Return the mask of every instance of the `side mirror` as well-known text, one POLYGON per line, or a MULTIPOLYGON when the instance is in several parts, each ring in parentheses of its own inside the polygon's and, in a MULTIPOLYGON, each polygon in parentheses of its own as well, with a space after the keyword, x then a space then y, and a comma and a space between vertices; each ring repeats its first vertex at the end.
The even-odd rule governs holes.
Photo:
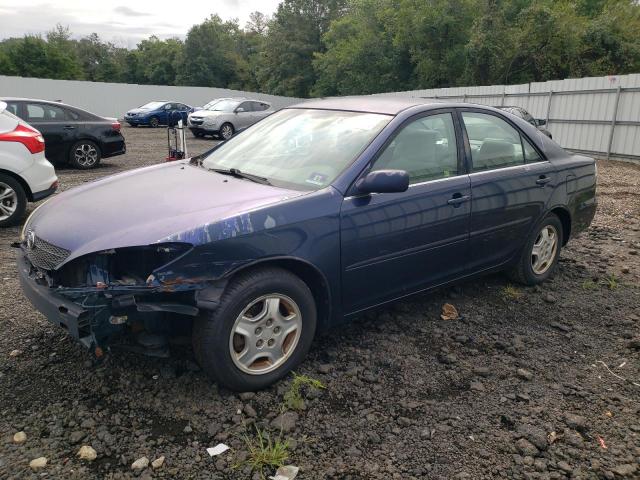
POLYGON ((537 126, 543 126, 547 124, 547 123, 546 119, 536 119, 536 122, 537 126))
POLYGON ((237 109, 236 107, 235 113, 240 113, 245 111, 246 110, 242 107, 238 107, 237 109))
POLYGON ((358 180, 355 186, 358 192, 363 194, 378 193, 398 193, 406 191, 409 185, 409 174, 403 170, 377 170, 369 173, 364 177, 358 180))

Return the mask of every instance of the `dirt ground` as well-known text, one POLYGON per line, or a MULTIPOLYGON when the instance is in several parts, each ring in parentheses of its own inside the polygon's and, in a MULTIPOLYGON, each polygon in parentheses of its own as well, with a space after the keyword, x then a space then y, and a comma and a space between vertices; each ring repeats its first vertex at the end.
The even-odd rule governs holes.
MULTIPOLYGON (((14 254, 9 244, 18 238, 19 228, 0 230, 0 478, 119 479, 131 478, 198 479, 231 479, 260 478, 246 463, 251 457, 244 441, 256 438, 254 424, 288 445, 289 462, 300 467, 299 479, 543 479, 640 478, 640 165, 599 161, 599 211, 591 229, 564 248, 557 276, 538 288, 513 286, 501 275, 490 276, 376 311, 317 339, 307 360, 298 371, 324 383, 325 390, 303 389, 304 409, 281 414, 291 379, 256 394, 232 394, 209 382, 194 362, 188 346, 175 344, 170 359, 149 358, 123 351, 113 352, 104 363, 95 366, 86 352, 60 329, 53 327, 23 298, 18 284, 14 254), (131 463, 145 456, 151 461, 165 457, 162 467, 132 470, 131 463), (443 303, 453 303, 462 317, 449 322, 439 318, 443 303), (98 452, 95 461, 82 461, 75 455, 84 444, 98 452), (205 449, 223 441, 231 450, 211 459, 205 449), (28 462, 46 456, 47 466, 34 472, 28 462), (27 441, 15 443, 13 435, 24 430, 27 441)), ((128 149, 127 155, 105 160, 98 170, 87 172, 59 170, 63 190, 98 177, 161 161, 166 153, 165 130, 124 128, 128 149)), ((213 140, 189 139, 192 154, 211 148, 213 140)))

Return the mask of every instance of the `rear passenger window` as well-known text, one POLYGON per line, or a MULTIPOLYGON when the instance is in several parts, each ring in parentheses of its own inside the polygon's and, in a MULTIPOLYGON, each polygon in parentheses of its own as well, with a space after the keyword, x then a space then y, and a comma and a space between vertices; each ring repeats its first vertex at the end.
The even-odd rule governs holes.
POLYGON ((373 166, 372 170, 396 169, 408 171, 411 184, 458 175, 458 162, 455 130, 451 113, 432 115, 418 119, 405 126, 385 149, 373 166))
POLYGON ((7 103, 7 107, 6 110, 16 116, 18 115, 18 104, 16 103, 7 103))

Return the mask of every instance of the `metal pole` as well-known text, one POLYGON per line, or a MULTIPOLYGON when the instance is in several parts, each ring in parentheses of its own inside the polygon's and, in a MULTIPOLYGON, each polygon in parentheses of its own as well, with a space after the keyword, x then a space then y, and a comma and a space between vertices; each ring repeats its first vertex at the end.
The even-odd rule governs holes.
POLYGON ((606 157, 609 161, 614 138, 616 119, 617 121, 617 115, 619 103, 621 92, 621 86, 618 86, 616 90, 616 94, 613 113, 612 117, 611 124, 609 139, 606 157))
POLYGON ((505 106, 505 93, 506 93, 504 89, 503 90, 501 98, 501 106, 505 106))
POLYGON ((465 94, 467 93, 463 94, 463 103, 466 103, 467 101, 467 94, 465 94))
POLYGON ((549 121, 551 108, 552 103, 553 91, 551 90, 550 89, 548 99, 548 103, 546 115, 546 120, 547 126, 549 121))

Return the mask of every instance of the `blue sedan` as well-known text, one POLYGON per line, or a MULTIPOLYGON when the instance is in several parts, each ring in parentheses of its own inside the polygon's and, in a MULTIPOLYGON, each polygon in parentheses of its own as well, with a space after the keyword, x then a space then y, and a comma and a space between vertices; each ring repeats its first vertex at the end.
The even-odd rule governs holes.
POLYGON ((186 126, 188 114, 194 111, 193 107, 179 102, 159 101, 153 101, 134 109, 128 111, 125 115, 124 119, 130 126, 135 127, 142 125, 146 125, 154 128, 163 125, 175 125, 181 118, 186 126))
POLYGON ((119 337, 142 325, 155 334, 191 330, 195 356, 206 373, 226 388, 242 391, 261 389, 283 377, 304 359, 317 332, 348 320, 364 311, 416 293, 503 269, 518 282, 532 286, 548 279, 557 267, 561 247, 591 223, 596 209, 596 171, 594 159, 568 153, 526 121, 489 107, 466 104, 427 103, 421 99, 358 97, 311 101, 279 111, 196 158, 129 171, 60 193, 35 211, 24 227, 18 262, 22 288, 34 306, 100 356, 119 337))

